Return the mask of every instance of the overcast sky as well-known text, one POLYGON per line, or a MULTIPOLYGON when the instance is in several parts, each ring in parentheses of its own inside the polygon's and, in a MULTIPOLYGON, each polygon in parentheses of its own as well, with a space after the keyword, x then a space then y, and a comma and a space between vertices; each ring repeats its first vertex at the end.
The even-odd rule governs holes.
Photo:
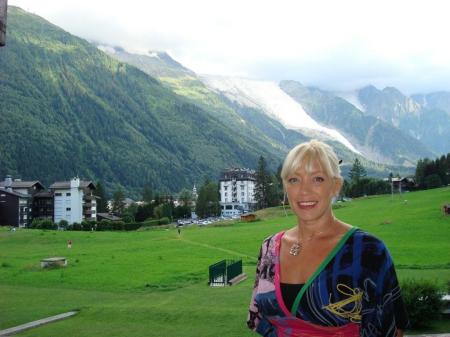
POLYGON ((381 89, 387 86, 395 86, 406 94, 441 90, 450 91, 450 2, 433 0, 416 1, 384 0, 371 1, 359 0, 269 0, 150 0, 146 1, 130 0, 8 0, 8 4, 17 6, 41 16, 71 33, 84 38, 121 46, 132 52, 145 53, 150 50, 164 50, 185 66, 200 74, 212 74, 278 81, 285 79, 296 80, 304 84, 334 90, 349 90, 372 84, 381 89))

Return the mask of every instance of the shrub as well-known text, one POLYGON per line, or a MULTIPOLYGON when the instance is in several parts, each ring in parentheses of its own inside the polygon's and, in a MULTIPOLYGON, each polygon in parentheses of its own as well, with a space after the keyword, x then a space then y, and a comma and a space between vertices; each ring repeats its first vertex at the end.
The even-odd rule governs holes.
POLYGON ((43 229, 57 229, 57 225, 53 223, 53 221, 49 219, 43 219, 38 226, 38 228, 43 229))
POLYGON ((129 223, 125 223, 124 226, 124 230, 128 231, 135 230, 136 230, 142 226, 142 223, 131 222, 129 223))
POLYGON ((34 218, 30 226, 30 228, 40 228, 41 221, 42 220, 38 218, 34 218))
POLYGON ((115 230, 124 230, 125 226, 123 225, 125 225, 124 221, 114 221, 110 224, 112 225, 112 229, 115 230))
POLYGON ((58 226, 59 224, 59 228, 64 229, 68 228, 69 224, 67 220, 60 220, 58 226))
POLYGON ((134 216, 131 214, 123 214, 122 217, 123 222, 128 223, 134 222, 134 216))
POLYGON ((84 231, 90 231, 92 226, 89 221, 85 220, 84 219, 81 223, 82 229, 84 231))
POLYGON ((81 231, 82 229, 82 225, 76 222, 74 222, 71 226, 71 230, 77 231, 81 231))
POLYGON ((153 219, 155 220, 147 220, 141 223, 141 226, 145 227, 158 226, 160 224, 158 219, 153 219))
POLYGON ((442 295, 437 285, 427 280, 416 280, 408 279, 403 281, 401 285, 403 297, 404 301, 411 325, 411 328, 421 328, 429 326, 430 322, 439 318, 441 309, 443 304, 441 299, 442 295))
POLYGON ((159 221, 159 225, 163 225, 168 224, 170 223, 170 219, 167 217, 162 217, 164 218, 160 218, 159 221))

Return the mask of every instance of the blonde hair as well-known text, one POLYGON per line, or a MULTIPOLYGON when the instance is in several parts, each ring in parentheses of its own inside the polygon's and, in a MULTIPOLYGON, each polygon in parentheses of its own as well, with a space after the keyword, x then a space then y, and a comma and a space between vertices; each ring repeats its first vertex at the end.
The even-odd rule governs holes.
POLYGON ((281 173, 281 178, 285 184, 290 175, 291 175, 301 167, 311 174, 313 162, 317 160, 320 163, 321 167, 329 177, 336 178, 342 181, 343 179, 341 175, 338 158, 333 149, 328 145, 320 141, 314 139, 310 141, 302 143, 294 147, 287 155, 284 161, 281 173))

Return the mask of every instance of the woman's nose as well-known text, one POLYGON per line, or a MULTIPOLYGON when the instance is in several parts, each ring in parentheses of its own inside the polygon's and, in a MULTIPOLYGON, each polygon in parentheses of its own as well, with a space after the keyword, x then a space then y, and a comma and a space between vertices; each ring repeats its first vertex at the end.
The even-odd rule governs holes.
POLYGON ((311 185, 308 181, 302 180, 302 181, 299 185, 298 193, 301 194, 305 194, 309 193, 311 189, 311 185))

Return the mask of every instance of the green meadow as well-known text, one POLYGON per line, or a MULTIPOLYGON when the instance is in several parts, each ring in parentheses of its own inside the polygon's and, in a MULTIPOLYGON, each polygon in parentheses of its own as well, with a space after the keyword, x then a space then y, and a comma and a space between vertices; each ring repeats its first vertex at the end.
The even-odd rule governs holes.
MULTIPOLYGON (((80 312, 74 317, 24 332, 19 336, 65 336, 113 336, 200 337, 212 336, 234 337, 257 336, 246 328, 245 320, 253 282, 256 259, 261 241, 268 235, 295 225, 295 217, 281 208, 258 211, 259 220, 251 223, 238 222, 208 227, 191 226, 183 229, 180 236, 174 228, 145 230, 133 232, 81 232, 26 230, 10 231, 0 228, 0 330, 35 320, 76 309, 80 312), (222 288, 210 288, 207 284, 209 265, 223 259, 242 259, 248 279, 238 285, 222 288), (41 270, 40 259, 54 256, 68 257, 68 267, 41 270), (74 246, 68 250, 66 242, 70 239, 74 246)), ((336 205, 335 212, 337 217, 374 234, 385 241, 395 261, 399 278, 430 279, 446 291, 450 277, 450 216, 442 215, 441 206, 450 202, 450 188, 442 188, 391 196, 368 197, 336 205)), ((448 325, 435 328, 432 332, 448 332, 448 325)))

